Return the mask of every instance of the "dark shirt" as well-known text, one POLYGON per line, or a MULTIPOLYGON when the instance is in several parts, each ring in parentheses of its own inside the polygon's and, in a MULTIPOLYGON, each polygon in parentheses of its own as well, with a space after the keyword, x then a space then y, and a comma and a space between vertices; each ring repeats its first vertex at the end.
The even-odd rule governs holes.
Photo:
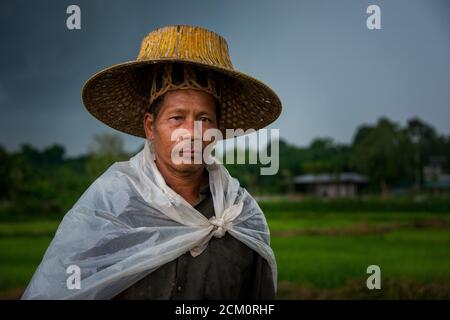
MULTIPOLYGON (((172 261, 165 264, 119 294, 112 299, 200 299, 204 300, 223 299, 274 299, 275 295, 271 270, 266 260, 255 251, 233 237, 228 232, 221 238, 212 237, 206 249, 197 257, 192 257, 189 251, 172 261)), ((207 184, 200 192, 200 200, 193 206, 208 218, 214 215, 213 199, 207 184)))

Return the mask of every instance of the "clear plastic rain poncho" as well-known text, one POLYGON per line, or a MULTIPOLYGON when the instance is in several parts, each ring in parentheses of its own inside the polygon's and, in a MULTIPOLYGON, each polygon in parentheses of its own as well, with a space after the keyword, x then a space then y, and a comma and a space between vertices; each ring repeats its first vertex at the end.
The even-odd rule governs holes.
POLYGON ((147 139, 144 148, 128 161, 114 163, 97 179, 88 188, 64 217, 37 270, 21 299, 110 299, 158 268, 189 251, 194 257, 201 254, 212 237, 222 237, 226 232, 242 242, 266 259, 272 271, 275 289, 277 288, 277 269, 274 254, 269 244, 269 231, 265 216, 255 200, 226 169, 216 158, 212 157, 214 163, 206 165, 209 175, 209 182, 214 205, 215 216, 208 219, 168 186, 156 166, 153 143, 147 139), (68 287, 68 271, 71 266, 79 267, 80 283, 79 288, 68 287))

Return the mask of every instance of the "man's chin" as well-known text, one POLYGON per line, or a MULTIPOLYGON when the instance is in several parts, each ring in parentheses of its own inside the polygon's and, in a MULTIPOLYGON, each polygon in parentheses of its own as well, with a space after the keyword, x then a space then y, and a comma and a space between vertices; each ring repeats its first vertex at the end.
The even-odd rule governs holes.
POLYGON ((177 171, 182 172, 196 172, 200 169, 204 168, 205 166, 206 165, 202 162, 203 163, 194 163, 194 159, 192 159, 191 163, 174 164, 174 168, 175 167, 177 171))

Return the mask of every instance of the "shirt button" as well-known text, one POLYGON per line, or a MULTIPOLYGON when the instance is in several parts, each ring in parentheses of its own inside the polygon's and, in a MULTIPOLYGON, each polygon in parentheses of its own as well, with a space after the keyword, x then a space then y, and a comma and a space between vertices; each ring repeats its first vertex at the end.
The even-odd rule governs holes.
POLYGON ((183 286, 178 286, 177 289, 177 291, 181 291, 182 287, 183 286))

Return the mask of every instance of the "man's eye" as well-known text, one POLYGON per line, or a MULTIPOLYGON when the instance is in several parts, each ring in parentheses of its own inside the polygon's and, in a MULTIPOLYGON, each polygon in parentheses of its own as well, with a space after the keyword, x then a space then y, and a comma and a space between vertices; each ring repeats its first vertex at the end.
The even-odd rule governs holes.
POLYGON ((201 121, 210 121, 210 119, 206 117, 201 117, 201 119, 200 117, 201 121))
POLYGON ((180 116, 173 116, 175 117, 171 117, 171 119, 177 120, 177 121, 182 119, 182 117, 180 116))

